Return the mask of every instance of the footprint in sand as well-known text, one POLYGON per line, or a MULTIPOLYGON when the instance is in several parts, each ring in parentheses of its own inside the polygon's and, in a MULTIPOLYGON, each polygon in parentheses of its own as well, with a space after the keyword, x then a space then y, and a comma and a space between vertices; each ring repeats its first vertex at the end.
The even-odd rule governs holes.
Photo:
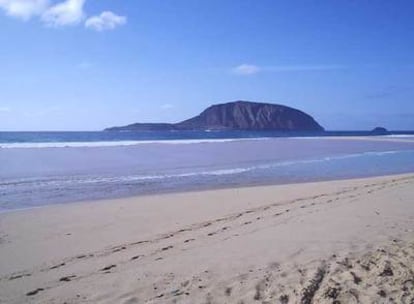
POLYGON ((74 278, 76 278, 76 275, 72 275, 70 276, 66 276, 59 279, 60 282, 68 282, 72 280, 74 278))
POLYGON ((44 289, 42 288, 38 288, 34 290, 27 293, 26 292, 26 296, 33 296, 37 294, 42 291, 44 291, 44 289))
POLYGON ((8 279, 11 280, 20 279, 20 278, 32 276, 30 275, 32 274, 28 273, 26 274, 21 274, 12 276, 8 279))
POLYGON ((165 251, 172 249, 174 247, 172 246, 169 246, 165 247, 160 250, 165 251))
POLYGON ((109 265, 111 266, 107 266, 101 269, 100 271, 107 271, 111 270, 111 269, 116 267, 116 265, 109 265))
POLYGON ((64 264, 66 263, 63 263, 56 265, 49 268, 51 270, 59 268, 66 265, 64 264))

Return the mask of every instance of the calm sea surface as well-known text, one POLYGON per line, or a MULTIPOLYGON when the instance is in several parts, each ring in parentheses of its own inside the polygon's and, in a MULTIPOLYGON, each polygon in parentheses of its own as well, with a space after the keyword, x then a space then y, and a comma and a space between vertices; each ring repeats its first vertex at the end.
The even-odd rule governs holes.
POLYGON ((34 207, 51 204, 153 193, 218 188, 222 187, 324 180, 414 172, 414 132, 395 133, 389 137, 403 138, 404 142, 340 139, 328 137, 331 136, 369 135, 365 132, 292 133, 266 132, 181 132, 0 132, 0 211, 34 207))

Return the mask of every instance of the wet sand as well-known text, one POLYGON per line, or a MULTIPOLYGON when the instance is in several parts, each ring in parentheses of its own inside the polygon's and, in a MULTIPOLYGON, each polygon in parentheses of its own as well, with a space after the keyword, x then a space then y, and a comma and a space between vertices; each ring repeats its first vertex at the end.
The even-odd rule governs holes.
POLYGON ((259 303, 414 303, 414 174, 372 178, 286 185, 266 186, 136 197, 132 198, 51 206, 37 209, 0 214, 0 303, 259 303))

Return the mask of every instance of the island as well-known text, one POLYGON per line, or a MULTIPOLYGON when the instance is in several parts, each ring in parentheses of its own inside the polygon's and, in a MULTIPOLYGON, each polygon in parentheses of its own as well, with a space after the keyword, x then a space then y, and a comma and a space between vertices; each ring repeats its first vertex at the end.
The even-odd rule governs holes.
POLYGON ((385 135, 389 134, 389 132, 386 128, 382 127, 377 127, 375 128, 370 132, 374 135, 385 135))
POLYGON ((212 105, 195 117, 176 123, 136 123, 125 126, 107 128, 105 131, 159 131, 182 130, 233 130, 256 131, 324 131, 324 129, 313 117, 306 113, 297 109, 282 105, 277 104, 253 102, 249 101, 236 101, 227 103, 212 105))

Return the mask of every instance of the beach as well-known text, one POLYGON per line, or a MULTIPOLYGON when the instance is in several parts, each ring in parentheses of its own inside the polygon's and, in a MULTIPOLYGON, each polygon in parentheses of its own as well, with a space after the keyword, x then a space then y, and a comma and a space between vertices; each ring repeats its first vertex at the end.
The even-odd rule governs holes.
POLYGON ((49 206, 0 214, 0 303, 242 303, 414 303, 414 174, 401 174, 388 176, 282 185, 246 187, 201 191, 152 195, 49 206))
POLYGON ((0 304, 414 304, 414 38, 414 1, 237 1, 101 1, 79 0, 0 0, 0 81, 0 304))

